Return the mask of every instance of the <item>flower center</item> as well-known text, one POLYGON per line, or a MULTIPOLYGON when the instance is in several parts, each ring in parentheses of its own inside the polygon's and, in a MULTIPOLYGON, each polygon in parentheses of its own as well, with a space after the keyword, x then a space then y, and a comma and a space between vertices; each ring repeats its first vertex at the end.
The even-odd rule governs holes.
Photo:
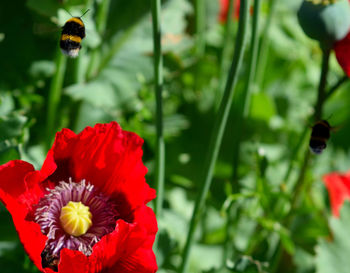
POLYGON ((69 201, 69 203, 61 209, 60 218, 60 222, 65 232, 76 237, 78 237, 86 233, 88 229, 92 226, 92 215, 90 211, 88 206, 83 205, 81 202, 77 202, 69 201))
POLYGON ((79 183, 73 182, 70 178, 69 182, 61 181, 54 189, 47 189, 47 193, 42 198, 36 206, 35 215, 35 222, 39 224, 41 228, 41 232, 47 236, 45 248, 42 253, 42 264, 43 268, 48 267, 57 272, 58 268, 57 265, 60 258, 60 253, 63 248, 80 251, 87 256, 91 255, 93 246, 105 235, 112 232, 115 229, 116 221, 120 216, 116 209, 116 204, 107 196, 100 192, 91 184, 83 180, 79 183))

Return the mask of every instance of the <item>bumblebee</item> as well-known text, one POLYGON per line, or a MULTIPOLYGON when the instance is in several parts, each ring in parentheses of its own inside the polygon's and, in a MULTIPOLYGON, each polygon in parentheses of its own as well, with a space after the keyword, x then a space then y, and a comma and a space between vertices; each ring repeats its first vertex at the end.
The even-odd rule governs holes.
POLYGON ((323 151, 327 146, 326 142, 327 142, 330 137, 330 132, 332 128, 329 123, 325 120, 320 120, 313 125, 312 130, 309 146, 310 150, 315 154, 321 154, 323 151))
POLYGON ((58 272, 58 267, 59 259, 57 255, 52 255, 48 253, 50 252, 48 248, 49 247, 45 247, 45 248, 41 254, 42 262, 42 267, 45 268, 49 268, 53 270, 54 272, 58 272))
POLYGON ((62 28, 62 31, 60 41, 60 47, 62 52, 70 57, 74 58, 77 57, 81 48, 81 42, 83 38, 84 40, 85 34, 85 26, 81 18, 84 14, 85 15, 88 10, 80 17, 73 17, 66 21, 66 22, 62 28))

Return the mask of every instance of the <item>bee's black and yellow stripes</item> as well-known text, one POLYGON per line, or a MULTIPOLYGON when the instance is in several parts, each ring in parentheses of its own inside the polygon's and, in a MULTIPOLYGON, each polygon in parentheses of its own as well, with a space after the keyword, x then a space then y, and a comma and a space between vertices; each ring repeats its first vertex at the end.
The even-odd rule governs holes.
POLYGON ((71 57, 76 57, 78 54, 80 47, 81 49, 81 44, 80 44, 82 40, 85 36, 85 27, 83 21, 78 17, 73 17, 67 21, 63 27, 60 42, 60 46, 63 52, 71 57))

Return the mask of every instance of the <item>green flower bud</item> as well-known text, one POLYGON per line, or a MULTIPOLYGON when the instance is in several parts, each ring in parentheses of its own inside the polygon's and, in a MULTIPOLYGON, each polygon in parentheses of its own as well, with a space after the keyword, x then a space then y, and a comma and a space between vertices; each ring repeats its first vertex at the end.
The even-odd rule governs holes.
POLYGON ((334 42, 342 39, 346 36, 350 29, 350 5, 348 0, 304 0, 298 12, 299 23, 307 36, 320 42, 321 48, 331 48, 334 42))

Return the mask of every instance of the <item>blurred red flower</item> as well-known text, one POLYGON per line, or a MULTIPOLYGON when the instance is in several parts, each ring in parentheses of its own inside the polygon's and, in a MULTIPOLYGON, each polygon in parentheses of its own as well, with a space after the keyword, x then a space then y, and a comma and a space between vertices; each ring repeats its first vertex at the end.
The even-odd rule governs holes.
POLYGON ((350 49, 350 31, 347 36, 341 40, 335 43, 334 48, 337 60, 338 60, 338 62, 346 74, 350 77, 350 53, 349 55, 350 49))
MULTIPOLYGON (((218 19, 220 23, 225 23, 227 20, 228 16, 229 2, 231 0, 220 0, 220 10, 218 19)), ((240 0, 234 0, 234 10, 232 16, 233 18, 237 19, 239 18, 240 0)))
POLYGON ((350 48, 350 30, 346 37, 341 40, 336 42, 334 46, 335 53, 337 58, 338 62, 346 74, 350 77, 350 56, 349 52, 350 48))
POLYGON ((113 122, 108 124, 98 124, 93 128, 87 127, 78 135, 68 129, 64 129, 56 135, 55 141, 40 171, 35 171, 32 165, 19 159, 0 166, 0 198, 12 216, 14 224, 23 245, 30 258, 42 272, 93 273, 97 272, 142 273, 152 273, 158 270, 152 247, 157 229, 157 223, 153 210, 145 205, 155 197, 155 191, 149 187, 145 180, 146 168, 142 162, 142 139, 134 133, 123 131, 117 123, 113 122), (69 234, 62 228, 61 210, 69 201, 82 203, 90 209, 92 224, 83 235, 69 234))
POLYGON ((323 178, 329 194, 332 211, 333 215, 337 217, 339 217, 339 213, 342 206, 345 200, 350 200, 350 172, 348 173, 342 174, 334 172, 326 175, 323 178))

